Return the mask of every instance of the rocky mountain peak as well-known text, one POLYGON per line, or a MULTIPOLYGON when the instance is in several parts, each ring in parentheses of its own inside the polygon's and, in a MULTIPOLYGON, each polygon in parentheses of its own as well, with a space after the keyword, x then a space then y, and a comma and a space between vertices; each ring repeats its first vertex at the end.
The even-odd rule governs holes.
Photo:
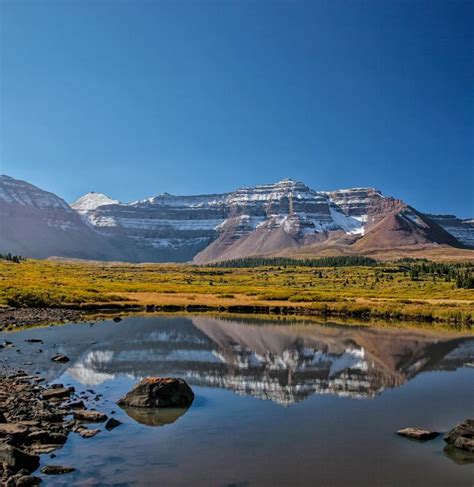
POLYGON ((71 204, 71 207, 78 212, 82 212, 95 209, 101 206, 107 205, 120 204, 120 201, 113 199, 106 195, 102 193, 94 192, 89 192, 76 200, 75 202, 71 204))
POLYGON ((7 204, 18 205, 33 208, 55 210, 61 210, 67 212, 72 211, 65 201, 54 194, 43 190, 31 184, 21 180, 15 179, 9 176, 0 175, 0 201, 7 204))

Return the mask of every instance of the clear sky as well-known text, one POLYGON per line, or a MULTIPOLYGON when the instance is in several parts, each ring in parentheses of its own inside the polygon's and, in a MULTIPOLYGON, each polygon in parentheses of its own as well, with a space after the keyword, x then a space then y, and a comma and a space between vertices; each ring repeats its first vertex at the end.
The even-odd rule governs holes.
POLYGON ((100 191, 127 202, 165 192, 184 194, 228 191, 241 186, 276 181, 285 177, 301 180, 316 190, 370 185, 403 199, 422 211, 457 213, 463 217, 474 216, 473 194, 474 122, 474 1, 373 0, 201 1, 1 0, 0 171, 54 192, 70 201, 90 190, 100 191))

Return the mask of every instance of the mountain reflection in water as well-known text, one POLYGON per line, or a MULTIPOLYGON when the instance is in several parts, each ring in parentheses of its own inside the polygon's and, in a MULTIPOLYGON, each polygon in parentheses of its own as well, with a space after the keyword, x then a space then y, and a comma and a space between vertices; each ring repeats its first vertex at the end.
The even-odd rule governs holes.
POLYGON ((127 318, 95 344, 75 353, 77 358, 66 372, 86 386, 97 385, 121 375, 137 378, 152 375, 184 377, 190 384, 224 388, 243 395, 249 395, 287 405, 303 400, 313 394, 333 394, 355 398, 372 398, 387 388, 397 387, 424 371, 455 369, 474 361, 474 338, 428 331, 331 325, 299 324, 251 324, 241 321, 202 316, 189 318, 127 318))

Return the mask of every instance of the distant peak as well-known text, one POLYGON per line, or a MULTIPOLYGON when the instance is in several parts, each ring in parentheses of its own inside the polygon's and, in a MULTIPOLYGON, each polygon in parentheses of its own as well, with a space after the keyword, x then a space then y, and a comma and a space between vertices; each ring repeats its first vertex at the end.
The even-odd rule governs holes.
POLYGON ((78 199, 73 203, 71 205, 72 208, 78 211, 85 210, 92 210, 105 205, 120 204, 120 200, 113 199, 106 195, 102 193, 94 192, 89 192, 78 199))

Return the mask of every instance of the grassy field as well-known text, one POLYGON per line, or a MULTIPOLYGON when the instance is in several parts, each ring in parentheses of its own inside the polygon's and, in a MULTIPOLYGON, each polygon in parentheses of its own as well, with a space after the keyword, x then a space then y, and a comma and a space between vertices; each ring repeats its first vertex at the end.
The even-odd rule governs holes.
POLYGON ((469 326, 474 320, 474 290, 456 288, 456 281, 421 273, 414 277, 409 265, 400 263, 385 263, 374 266, 329 267, 277 266, 264 266, 248 268, 216 268, 174 264, 128 264, 84 262, 28 260, 20 263, 0 261, 0 306, 67 307, 80 307, 86 309, 109 307, 125 308, 134 307, 163 310, 183 309, 191 311, 201 309, 235 312, 254 312, 374 318, 445 322, 469 326))

